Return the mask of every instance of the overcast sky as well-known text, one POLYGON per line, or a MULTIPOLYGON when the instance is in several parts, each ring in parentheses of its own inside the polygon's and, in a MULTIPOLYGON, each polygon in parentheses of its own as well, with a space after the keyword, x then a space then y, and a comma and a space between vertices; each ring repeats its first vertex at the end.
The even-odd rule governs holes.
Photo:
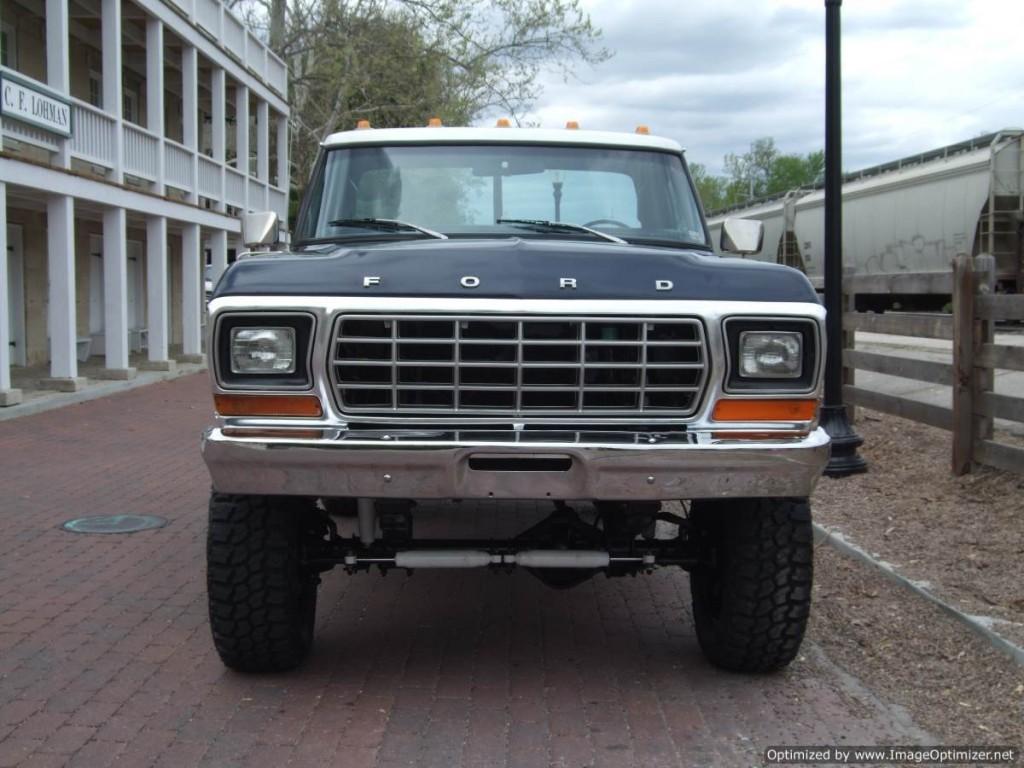
MULTIPOLYGON (((725 153, 745 151, 753 139, 771 135, 783 151, 804 153, 823 147, 824 49, 824 0, 583 0, 615 56, 599 66, 579 68, 576 79, 564 83, 560 75, 545 75, 543 95, 527 118, 553 128, 575 118, 586 129, 632 130, 638 122, 649 125, 653 133, 674 138, 687 148, 688 157, 719 173, 725 153)), ((847 0, 842 7, 843 37, 844 169, 853 170, 1004 128, 1024 125, 1024 50, 1019 41, 1024 24, 1024 0, 847 0)))

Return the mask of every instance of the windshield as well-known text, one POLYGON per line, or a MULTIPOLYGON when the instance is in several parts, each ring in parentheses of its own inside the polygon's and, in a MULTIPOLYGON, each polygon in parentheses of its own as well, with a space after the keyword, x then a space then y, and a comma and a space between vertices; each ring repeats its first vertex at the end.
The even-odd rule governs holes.
POLYGON ((641 150, 525 144, 519 145, 419 145, 330 149, 314 176, 298 226, 298 241, 381 239, 381 229, 358 224, 358 220, 385 219, 411 223, 449 236, 598 238, 595 234, 531 226, 529 222, 560 222, 586 226, 629 241, 709 247, 702 219, 680 156, 670 153, 641 150))

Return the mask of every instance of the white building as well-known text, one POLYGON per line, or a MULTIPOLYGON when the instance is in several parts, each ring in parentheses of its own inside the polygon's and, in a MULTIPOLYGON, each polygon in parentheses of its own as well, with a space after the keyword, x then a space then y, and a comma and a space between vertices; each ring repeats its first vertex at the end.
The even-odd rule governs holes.
POLYGON ((72 391, 82 386, 78 362, 89 359, 91 375, 130 379, 138 365, 168 370, 176 359, 201 360, 204 264, 208 261, 215 281, 239 244, 239 213, 246 210, 275 210, 287 222, 288 195, 287 68, 220 0, 2 0, 0 14, 0 302, 0 405, 16 404, 22 394, 11 386, 11 366, 44 366, 47 388, 72 391))

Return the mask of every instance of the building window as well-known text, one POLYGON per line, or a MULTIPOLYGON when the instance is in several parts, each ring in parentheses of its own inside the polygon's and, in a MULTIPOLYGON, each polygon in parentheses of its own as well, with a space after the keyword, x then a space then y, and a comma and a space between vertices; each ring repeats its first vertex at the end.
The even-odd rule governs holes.
POLYGON ((11 23, 4 23, 0 25, 0 65, 14 69, 18 67, 18 53, 16 29, 11 23))
POLYGON ((102 109, 103 101, 102 74, 95 70, 89 70, 89 104, 102 109))
POLYGON ((124 120, 135 124, 139 124, 138 94, 134 91, 125 89, 123 93, 123 103, 122 107, 124 120))

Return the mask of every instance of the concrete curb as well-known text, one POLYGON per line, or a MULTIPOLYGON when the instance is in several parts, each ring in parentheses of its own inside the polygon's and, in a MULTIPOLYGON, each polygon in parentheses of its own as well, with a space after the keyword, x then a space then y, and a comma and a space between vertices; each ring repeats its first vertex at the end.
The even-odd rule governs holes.
POLYGON ((1024 649, 997 633, 989 625, 993 622, 986 617, 973 616, 962 612, 927 589, 922 582, 916 582, 898 573, 893 565, 878 559, 845 538, 841 532, 813 523, 816 543, 825 543, 844 555, 860 561, 890 580, 910 590, 933 604, 977 634, 997 650, 1024 667, 1024 649))
POLYGON ((90 383, 85 389, 71 393, 54 393, 23 402, 17 405, 0 409, 0 422, 31 415, 93 400, 140 387, 206 371, 208 367, 204 364, 180 364, 175 371, 138 371, 136 377, 127 381, 90 379, 90 383))

